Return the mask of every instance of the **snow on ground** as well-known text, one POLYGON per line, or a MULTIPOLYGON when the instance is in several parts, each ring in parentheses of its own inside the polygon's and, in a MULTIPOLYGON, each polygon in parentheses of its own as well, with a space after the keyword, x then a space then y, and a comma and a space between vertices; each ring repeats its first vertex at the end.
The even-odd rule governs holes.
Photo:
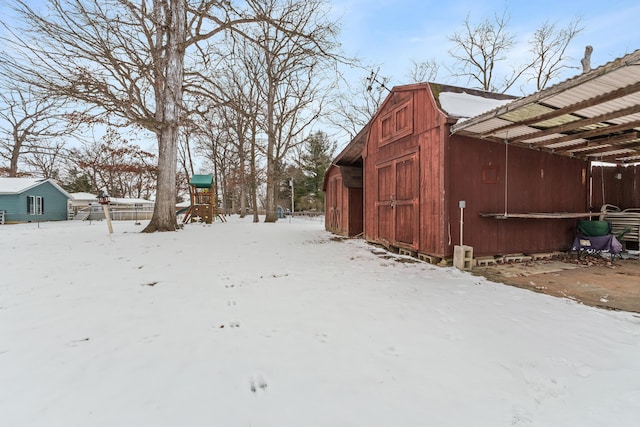
POLYGON ((104 222, 65 222, 0 226, 0 424, 5 427, 227 426, 637 426, 640 412, 640 318, 632 313, 606 311, 495 283, 452 269, 382 258, 361 240, 340 241, 324 231, 321 219, 282 220, 272 225, 233 218, 228 223, 190 224, 176 233, 141 234, 132 222, 115 222, 112 236, 104 222))

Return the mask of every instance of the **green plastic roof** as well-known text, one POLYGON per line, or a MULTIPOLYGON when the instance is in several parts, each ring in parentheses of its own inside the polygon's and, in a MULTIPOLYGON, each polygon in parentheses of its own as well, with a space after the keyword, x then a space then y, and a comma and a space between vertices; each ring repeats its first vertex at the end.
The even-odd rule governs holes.
POLYGON ((211 175, 193 175, 190 182, 190 185, 195 187, 198 188, 211 188, 212 186, 213 180, 213 176, 211 175))

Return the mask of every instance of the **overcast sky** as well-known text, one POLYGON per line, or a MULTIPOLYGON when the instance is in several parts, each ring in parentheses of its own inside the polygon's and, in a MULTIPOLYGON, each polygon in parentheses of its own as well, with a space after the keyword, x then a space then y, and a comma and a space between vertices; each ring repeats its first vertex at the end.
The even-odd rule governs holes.
MULTIPOLYGON (((515 65, 526 62, 529 47, 527 41, 533 32, 545 22, 555 23, 563 28, 573 19, 580 18, 583 30, 570 46, 569 55, 574 59, 575 69, 567 70, 561 79, 552 83, 557 83, 580 72, 579 66, 586 44, 594 47, 591 63, 594 68, 640 48, 640 3, 636 0, 618 0, 614 1, 596 0, 460 0, 441 1, 427 0, 328 0, 332 8, 331 13, 341 25, 340 41, 346 54, 359 57, 373 68, 380 67, 379 74, 390 78, 389 87, 410 83, 408 73, 411 67, 411 60, 422 61, 433 59, 437 62, 451 65, 449 51, 452 46, 448 36, 462 29, 466 16, 473 26, 506 10, 510 17, 510 31, 517 36, 517 44, 509 55, 509 61, 515 65)), ((465 87, 474 85, 467 81, 454 80, 442 65, 435 81, 465 87)), ((355 85, 369 73, 363 70, 344 72, 355 85)), ((509 92, 514 95, 525 95, 533 92, 534 88, 525 86, 513 87, 509 92)), ((26 0, 33 8, 43 10, 44 0, 26 0)), ((14 0, 0 0, 0 13, 7 16, 4 6, 14 0)), ((324 124, 320 124, 317 130, 324 130, 324 124)))
MULTIPOLYGON (((422 61, 433 58, 438 62, 450 63, 448 51, 452 46, 448 38, 454 31, 461 30, 466 16, 473 25, 507 9, 510 18, 510 29, 518 38, 518 45, 511 53, 511 58, 515 63, 526 55, 528 48, 527 41, 533 32, 547 21, 563 27, 577 17, 581 18, 584 29, 571 45, 570 54, 578 66, 586 45, 593 45, 592 66, 596 67, 640 48, 640 2, 634 0, 474 0, 327 0, 332 7, 332 13, 341 24, 341 42, 346 53, 359 56, 368 63, 380 66, 380 74, 391 77, 391 85, 407 84, 407 73, 411 66, 411 59, 422 61)), ((467 82, 452 82, 446 70, 441 68, 438 78, 439 82, 463 85, 467 82)), ((36 9, 41 9, 46 0, 25 0, 36 9)), ((8 3, 13 0, 0 0, 0 10, 8 3)), ((569 71, 565 78, 577 73, 577 68, 575 72, 569 71)))
MULTIPOLYGON (((357 54, 368 61, 380 66, 380 74, 392 77, 391 85, 408 83, 406 75, 411 66, 411 58, 421 61, 433 58, 440 63, 449 61, 448 51, 451 47, 448 37, 455 31, 462 29, 467 15, 472 25, 481 22, 483 18, 492 18, 496 12, 501 14, 506 8, 510 16, 510 29, 518 37, 518 46, 510 53, 515 62, 527 53, 527 41, 531 34, 546 21, 565 27, 572 19, 581 18, 584 29, 571 45, 570 54, 575 59, 577 67, 587 45, 593 45, 592 66, 596 67, 640 48, 640 29, 637 24, 640 17, 640 3, 635 0, 604 1, 600 0, 538 0, 534 1, 472 0, 435 1, 430 0, 333 0, 334 12, 341 17, 343 47, 349 54, 357 54)), ((438 82, 464 85, 465 82, 451 82, 445 69, 441 68, 438 78, 438 82)), ((567 78, 580 71, 576 69, 564 77, 567 78)))

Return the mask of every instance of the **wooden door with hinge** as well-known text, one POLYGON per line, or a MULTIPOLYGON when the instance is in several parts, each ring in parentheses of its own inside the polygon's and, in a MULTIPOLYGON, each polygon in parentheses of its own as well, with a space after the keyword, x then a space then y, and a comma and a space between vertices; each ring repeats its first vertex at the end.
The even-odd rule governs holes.
POLYGON ((419 198, 419 173, 418 152, 413 152, 377 166, 377 192, 376 209, 378 214, 377 235, 378 239, 387 246, 397 246, 418 250, 419 198))
POLYGON ((341 215, 342 203, 343 199, 342 194, 342 180, 340 176, 335 176, 330 179, 329 184, 329 191, 327 192, 326 209, 326 215, 328 215, 328 227, 331 231, 338 232, 342 232, 341 215))

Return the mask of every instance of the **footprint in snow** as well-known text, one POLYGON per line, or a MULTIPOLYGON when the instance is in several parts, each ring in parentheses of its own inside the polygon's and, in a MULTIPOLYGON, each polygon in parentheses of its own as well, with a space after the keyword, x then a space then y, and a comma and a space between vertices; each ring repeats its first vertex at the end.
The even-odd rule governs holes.
POLYGON ((90 341, 90 339, 89 337, 85 337, 87 338, 76 339, 67 344, 70 346, 75 347, 76 347, 82 343, 90 341))
POLYGON ((399 354, 395 346, 388 346, 386 350, 387 354, 395 357, 399 357, 399 354))
POLYGON ((250 389, 252 393, 265 392, 266 392, 268 385, 266 381, 262 375, 258 375, 256 376, 251 378, 250 381, 250 389))
MULTIPOLYGON (((233 321, 235 322, 230 322, 229 321, 228 326, 230 328, 239 328, 241 323, 233 321)), ((224 329, 227 325, 223 324, 222 324, 217 328, 222 329, 224 329)))
POLYGON ((315 335, 318 340, 322 342, 327 342, 328 336, 327 334, 323 333, 316 333, 315 335))

